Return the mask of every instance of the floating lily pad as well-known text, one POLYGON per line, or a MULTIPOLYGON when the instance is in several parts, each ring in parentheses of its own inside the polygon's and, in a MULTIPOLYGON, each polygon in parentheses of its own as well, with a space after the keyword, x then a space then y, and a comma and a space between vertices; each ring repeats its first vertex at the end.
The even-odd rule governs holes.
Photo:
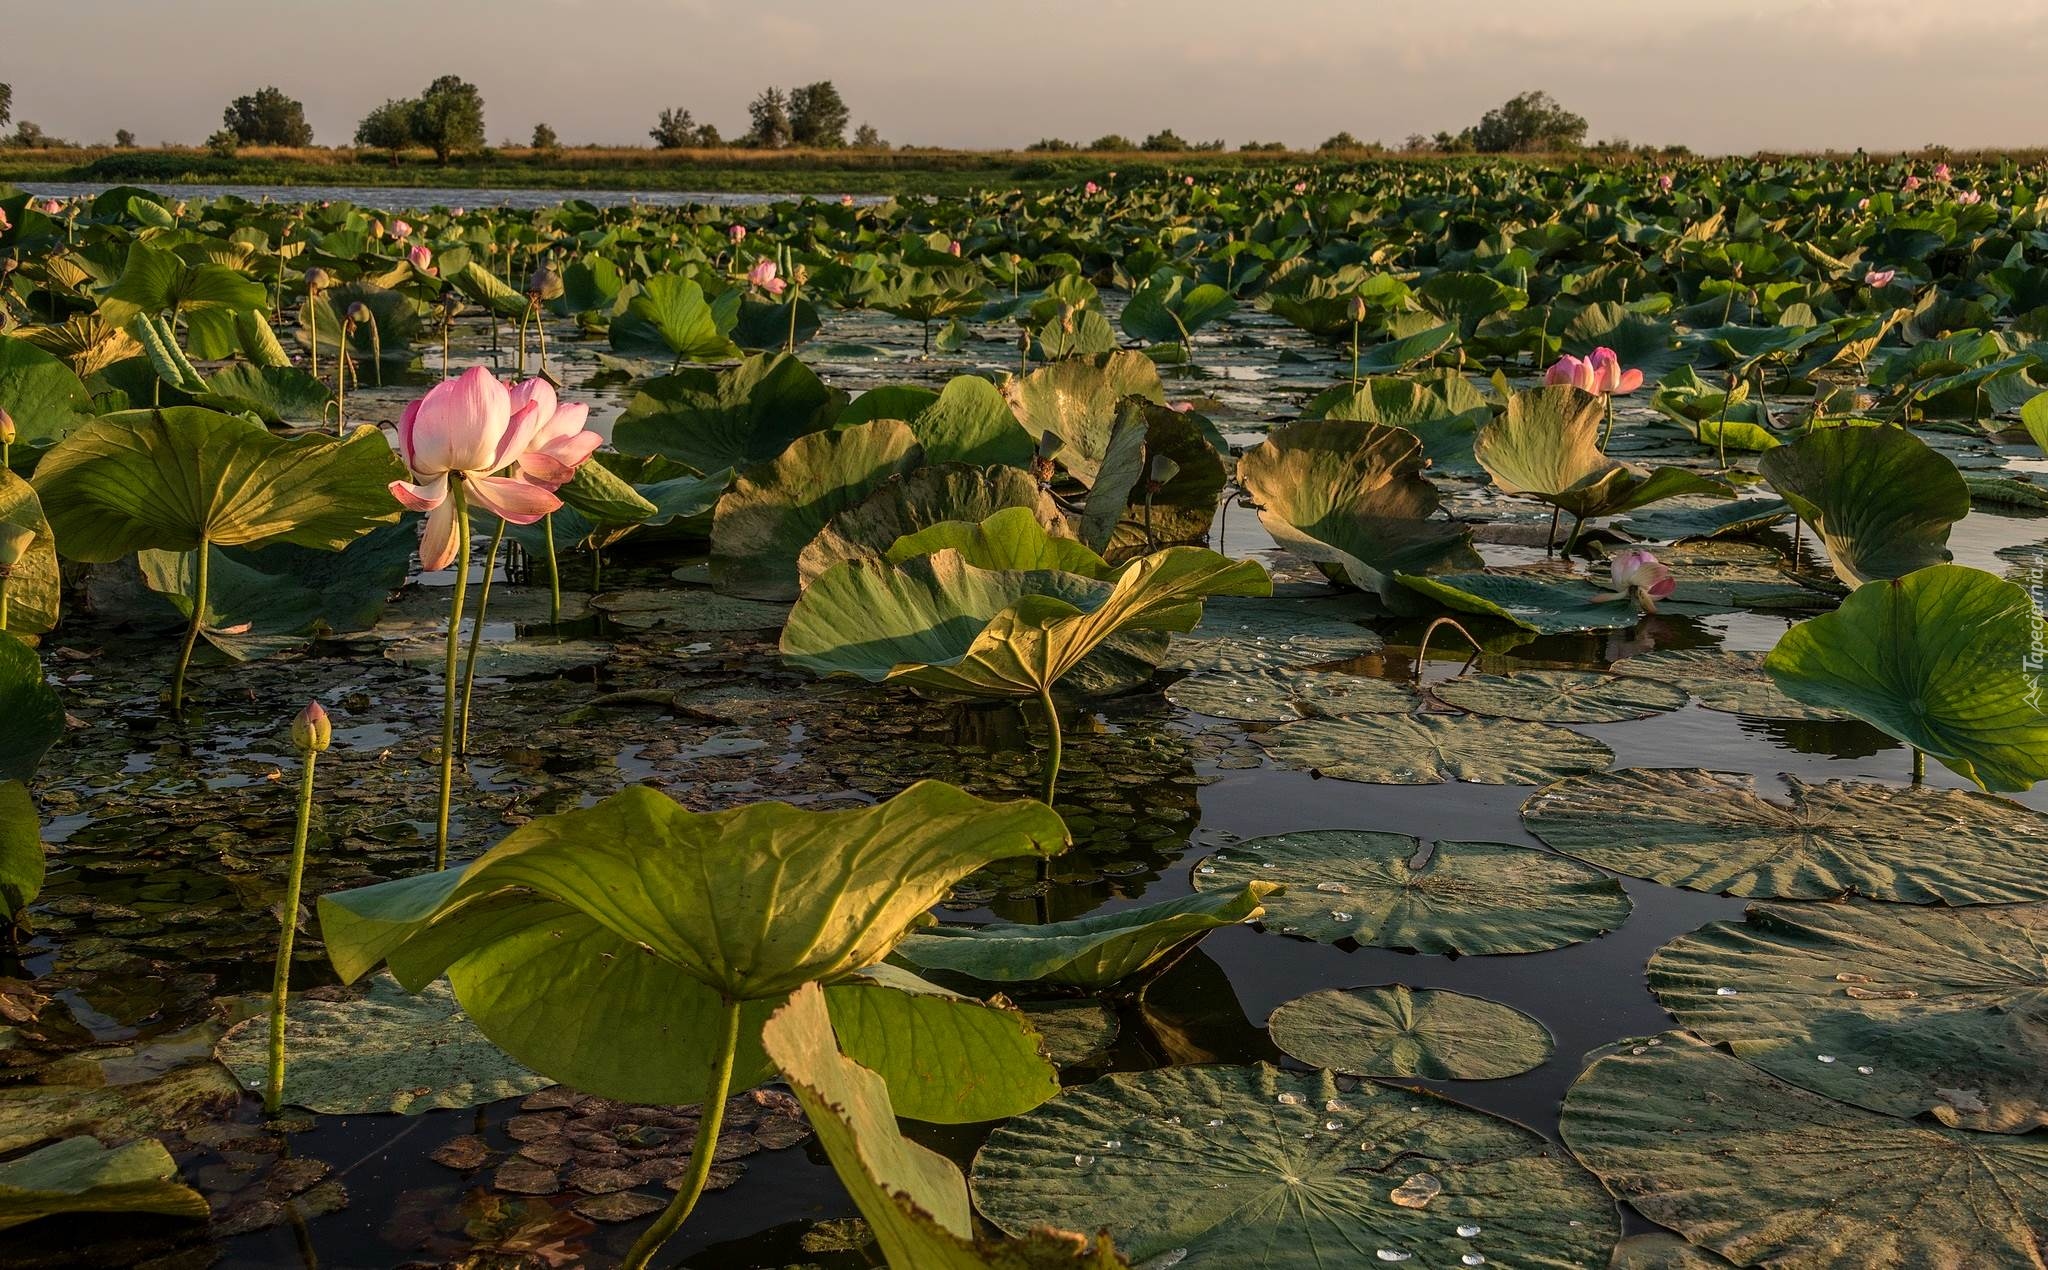
POLYGON ((1359 597, 1301 599, 1264 597, 1217 597, 1207 601, 1201 623, 1175 641, 1165 668, 1195 671, 1252 670, 1321 664, 1378 652, 1385 646, 1380 636, 1357 622, 1371 612, 1359 597))
POLYGON ((2013 1133, 2048 1125, 2048 1002, 2041 993, 2042 947, 2048 944, 2048 905, 1910 909, 1851 905, 1754 905, 1743 923, 1718 922, 1663 947, 1649 963, 1649 988, 1683 1026, 1781 1078, 1838 1100, 1908 1118, 1929 1114, 1954 1127, 2013 1133))
POLYGON ((1589 1176, 1529 1129, 1433 1096, 1369 1084, 1342 1093, 1329 1072, 1297 1074, 1264 1067, 1180 1067, 1110 1076, 1062 1095, 998 1129, 976 1156, 972 1180, 975 1205, 996 1226, 1016 1233, 1044 1223, 1082 1229, 1110 1228, 1134 1258, 1186 1250, 1184 1264, 1294 1270, 1414 1259, 1417 1265, 1479 1264, 1472 1255, 1504 1265, 1596 1265, 1620 1232, 1612 1206, 1589 1176))
POLYGON ((1800 702, 1783 693, 1764 671, 1762 652, 1709 649, 1679 649, 1657 651, 1626 658, 1610 667, 1614 673, 1660 681, 1680 687, 1705 709, 1765 718, 1801 721, 1843 721, 1850 715, 1800 702))
MULTIPOLYGON (((1643 615, 1619 593, 1584 578, 1533 572, 1442 574, 1427 578, 1402 575, 1402 583, 1452 610, 1499 618, 1531 631, 1552 633, 1632 627, 1643 615)), ((1657 602, 1659 613, 1675 616, 1708 616, 1755 607, 1782 608, 1814 603, 1814 593, 1796 585, 1737 578, 1715 578, 1681 575, 1674 596, 1657 602)))
MULTIPOLYGON (((613 655, 612 646, 603 642, 575 639, 557 641, 541 636, 510 642, 498 642, 486 639, 477 650, 476 674, 485 678, 514 678, 550 676, 600 663, 613 655)), ((387 659, 409 666, 439 672, 444 666, 445 645, 441 636, 423 636, 389 643, 382 652, 387 659)), ((466 641, 461 656, 467 657, 466 641)))
POLYGON ((1035 925, 996 924, 978 927, 937 927, 914 933, 897 946, 898 955, 924 968, 948 970, 992 983, 1049 981, 1091 988, 1105 987, 1138 972, 1179 944, 1215 928, 1255 920, 1263 915, 1262 900, 1278 887, 1265 881, 1252 881, 1236 892, 1197 893, 1135 908, 1096 914, 1068 921, 1035 925))
POLYGON ((2041 868, 2040 844, 2048 839, 2048 817, 2003 799, 1968 791, 1831 781, 1816 785, 1784 775, 1788 796, 1782 803, 1759 795, 1751 776, 1694 769, 1630 769, 1566 780, 1533 796, 1523 807, 1524 824, 1541 840, 1560 851, 1619 873, 1695 890, 1761 898, 1818 899, 1854 894, 1889 901, 1962 905, 2048 899, 2048 872, 2041 868))
POLYGON ((1193 881, 1197 891, 1233 889, 1255 880, 1282 883, 1286 889, 1266 897, 1266 927, 1328 943, 1347 938, 1368 946, 1464 955, 1534 952, 1566 946, 1612 931, 1626 919, 1632 905, 1619 882, 1588 867, 1539 850, 1499 843, 1438 841, 1423 857, 1423 841, 1406 835, 1358 830, 1317 830, 1250 839, 1218 852, 1195 866, 1193 881))
POLYGON ((1381 784, 1429 784, 1455 780, 1477 783, 1538 785, 1568 775, 1603 770, 1613 761, 1613 752, 1603 743, 1567 729, 1519 721, 1448 715, 1379 715, 1303 720, 1257 734, 1253 739, 1277 761, 1334 778, 1381 784))
POLYGON ((1399 985, 1319 991, 1286 1003, 1274 1011, 1267 1024, 1272 1040, 1284 1053, 1310 1065, 1361 1076, 1439 1079, 1496 1079, 1528 1072, 1548 1061, 1554 1048, 1550 1034, 1540 1021, 1501 1003, 1446 990, 1418 989, 1399 985))
POLYGON ((1167 687, 1166 698, 1182 707, 1207 716, 1242 721, 1288 722, 1312 714, 1329 715, 1407 713, 1421 705, 1420 695, 1406 685, 1371 677, 1280 667, 1268 669, 1211 671, 1193 674, 1167 687))
POLYGON ((1616 1246, 1607 1270, 1726 1270, 1734 1264, 1669 1232, 1658 1232, 1627 1237, 1616 1246))
POLYGON ((1121 1029, 1117 1012, 1099 1001, 1083 999, 1024 1002, 1020 1006, 1040 1035, 1045 1053, 1061 1068, 1089 1065, 1102 1058, 1116 1041, 1121 1029))
POLYGON ((203 1220, 210 1214, 208 1203, 199 1193, 178 1181, 178 1166, 160 1143, 148 1139, 111 1150, 87 1135, 63 1140, 0 1166, 0 1230, 61 1213, 153 1213, 203 1220))
MULTIPOLYGON (((416 996, 407 993, 386 973, 371 978, 366 993, 337 1000, 300 996, 287 1004, 285 1101, 322 1114, 416 1113, 437 1108, 462 1108, 532 1093, 554 1083, 519 1064, 489 1042, 461 1010, 445 980, 432 983, 416 996)), ((265 1079, 268 1057, 268 1017, 260 1016, 235 1025, 222 1039, 215 1053, 245 1086, 258 1086, 265 1079)))
MULTIPOLYGON (((112 1141, 173 1131, 218 1117, 238 1103, 241 1094, 230 1074, 212 1062, 201 1062, 176 1069, 156 1078, 125 1084, 12 1085, 0 1089, 0 1153, 41 1142, 87 1134, 112 1141)), ((95 1082, 108 1079, 95 1068, 88 1073, 95 1082)))
POLYGON ((2040 1262, 2048 1200, 2048 1141, 2040 1137, 1981 1134, 1878 1115, 1800 1089, 1694 1038, 1676 1032, 1647 1042, 1621 1044, 1594 1061, 1566 1095, 1561 1127, 1566 1144, 1617 1195, 1647 1217, 1741 1264, 1808 1269, 1860 1266, 2026 1266, 2040 1262))
POLYGON ((1659 542, 1672 542, 1752 534, 1792 515, 1790 505, 1781 498, 1744 498, 1682 506, 1674 506, 1639 512, 1618 522, 1617 527, 1638 538, 1659 542))
POLYGON ((629 629, 659 628, 690 632, 712 632, 780 629, 791 609, 787 604, 744 599, 701 589, 662 589, 602 593, 592 598, 591 606, 605 613, 610 620, 629 629))
POLYGON ((1466 675, 1435 685, 1432 692, 1444 702, 1483 716, 1549 723, 1609 723, 1644 718, 1682 708, 1688 699, 1684 690, 1653 680, 1631 679, 1591 672, 1533 670, 1500 675, 1466 675))

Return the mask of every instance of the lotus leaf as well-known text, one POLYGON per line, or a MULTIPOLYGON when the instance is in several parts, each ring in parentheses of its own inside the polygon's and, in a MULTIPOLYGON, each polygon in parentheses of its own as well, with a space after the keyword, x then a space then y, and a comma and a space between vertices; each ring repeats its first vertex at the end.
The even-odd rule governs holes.
POLYGON ((1871 580, 1896 578, 1948 559, 1948 531, 1971 510, 1970 491, 1954 464, 1901 427, 1844 427, 1823 428, 1766 454, 1759 465, 1762 475, 1824 543, 1836 574, 1852 588, 1871 580))
POLYGON ((646 382, 614 426, 614 444, 629 454, 662 455, 704 474, 772 461, 799 438, 830 427, 845 401, 796 357, 779 354, 750 357, 732 367, 716 370, 692 368, 646 382))
POLYGON ((1319 991, 1285 1003, 1273 1012, 1267 1026, 1274 1042, 1285 1054, 1309 1065, 1361 1076, 1480 1080, 1515 1076, 1545 1064, 1553 1054, 1553 1039, 1541 1022, 1509 1006, 1456 992, 1398 985, 1319 991))
POLYGON ((1466 675, 1433 685, 1432 691, 1441 701, 1483 716, 1549 723, 1608 723, 1644 718, 1682 708, 1688 698, 1684 689, 1652 679, 1634 679, 1589 672, 1526 670, 1503 675, 1466 675))
POLYGON ((1050 432, 1059 444, 1053 459, 1085 485, 1092 485, 1108 448, 1121 401, 1135 395, 1163 405, 1165 393, 1152 361, 1137 352, 1118 351, 1091 358, 1075 358, 1051 364, 1004 385, 1003 393, 1027 437, 1036 438, 1050 432))
POLYGON ((1516 720, 1435 714, 1360 714, 1337 718, 1306 719, 1255 734, 1254 739, 1274 760, 1328 777, 1380 784, 1432 784, 1455 780, 1482 784, 1539 785, 1566 775, 1603 770, 1613 761, 1613 752, 1603 743, 1568 729, 1516 720))
POLYGON ((79 1136, 57 1142, 0 1166, 0 1229, 7 1229, 53 1215, 69 1213, 152 1213, 204 1221, 211 1211, 205 1197, 179 1181, 177 1165, 161 1144, 149 1139, 110 1149, 90 1136, 79 1136))

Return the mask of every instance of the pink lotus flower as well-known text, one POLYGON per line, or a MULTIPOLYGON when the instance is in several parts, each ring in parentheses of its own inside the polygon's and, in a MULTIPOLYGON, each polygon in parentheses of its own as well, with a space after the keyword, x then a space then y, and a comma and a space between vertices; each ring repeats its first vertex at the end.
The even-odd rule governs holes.
POLYGON ((1670 570, 1648 550, 1637 548, 1624 551, 1610 561, 1611 582, 1616 591, 1633 600, 1646 612, 1656 612, 1656 601, 1667 598, 1675 591, 1676 581, 1670 570))
POLYGON ((392 481, 391 492, 406 509, 428 513, 420 548, 422 569, 433 571, 448 567, 458 551, 455 501, 449 498, 450 477, 461 480, 468 497, 511 523, 531 524, 562 505, 547 487, 519 478, 494 476, 526 453, 542 420, 538 402, 528 399, 515 412, 508 388, 484 368, 475 367, 455 379, 441 382, 407 408, 397 430, 397 447, 415 482, 392 481))
POLYGON ((1981 202, 1983 194, 1974 190, 1967 190, 1957 193, 1955 200, 1960 206, 1974 206, 1981 202))
POLYGON ((1091 180, 1085 183, 1084 188, 1084 195, 1089 196, 1093 196, 1099 193, 1101 188, 1097 183, 1091 180))
POLYGON ((952 240, 949 244, 949 253, 956 258, 960 257, 962 253, 962 244, 957 240, 952 240))
POLYGON ((1859 200, 1857 206, 1859 211, 1867 211, 1870 206, 1870 198, 1864 197, 1859 200))
POLYGON ((391 225, 392 235, 395 240, 402 241, 412 233, 413 227, 407 222, 401 219, 395 219, 391 225))
POLYGON ((1874 269, 1868 271, 1863 280, 1866 285, 1874 289, 1879 289, 1889 286, 1896 277, 1896 270, 1890 269, 1874 269))
POLYGON ((1674 178, 1668 174, 1663 174, 1658 177, 1658 186, 1661 191, 1668 192, 1672 190, 1674 186, 1674 178))
POLYGON ((432 264, 433 254, 429 248, 422 244, 413 246, 407 253, 408 260, 415 269, 423 273, 431 274, 435 272, 432 264))
POLYGON ((1916 175, 1908 175, 1901 186, 1904 191, 1909 192, 1919 189, 1922 183, 1921 179, 1916 175))
POLYGON ((1193 411, 1193 402, 1189 401, 1184 401, 1171 404, 1169 408, 1176 412, 1183 413, 1189 413, 1193 411))
POLYGON ((1592 369, 1595 385, 1593 391, 1608 395, 1626 395, 1639 389, 1644 381, 1643 373, 1637 369, 1623 369, 1612 348, 1598 346, 1586 361, 1592 369))
POLYGON ((1302 195, 1307 192, 1308 186, 1306 182, 1296 182, 1292 188, 1294 195, 1302 195))
POLYGON ((5 212, 4 209, 0 209, 0 232, 5 232, 13 227, 5 212))
POLYGON ((515 458, 518 477, 553 492, 569 481, 578 469, 603 442, 598 433, 586 429, 589 407, 582 403, 561 403, 553 386, 543 378, 532 378, 511 386, 507 395, 514 414, 531 404, 538 419, 524 452, 515 458))
POLYGON ((1597 380, 1591 360, 1565 354, 1545 372, 1545 385, 1556 386, 1570 385, 1587 392, 1595 392, 1597 380))
POLYGON ((1191 187, 1195 185, 1195 179, 1191 176, 1186 176, 1183 179, 1185 185, 1191 187))
POLYGON ((1933 176, 1936 181, 1946 183, 1951 179, 1951 167, 1944 162, 1936 166, 1933 171, 1933 176))
POLYGON ((52 198, 44 200, 38 208, 44 214, 50 216, 56 216, 62 213, 62 206, 57 199, 52 198))
POLYGON ((735 224, 729 228, 729 235, 732 242, 736 244, 745 240, 747 233, 745 225, 735 224))
POLYGON ((850 194, 846 194, 841 197, 840 201, 842 206, 852 207, 855 203, 855 198, 850 194))
POLYGON ((455 207, 450 210, 451 217, 459 219, 466 214, 466 209, 462 207, 455 207))
POLYGON ((755 264, 747 274, 747 280, 749 284, 772 295, 779 296, 786 290, 787 282, 777 276, 778 270, 775 260, 764 258, 755 264))

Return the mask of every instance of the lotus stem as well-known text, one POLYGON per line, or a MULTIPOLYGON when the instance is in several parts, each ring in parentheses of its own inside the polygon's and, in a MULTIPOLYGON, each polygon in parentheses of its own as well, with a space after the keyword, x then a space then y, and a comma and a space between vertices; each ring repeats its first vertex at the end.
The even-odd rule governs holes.
POLYGON ((1353 385, 1357 384, 1359 380, 1360 352, 1360 323, 1354 319, 1351 344, 1353 356, 1353 370, 1351 378, 1353 385))
POLYGON ((1439 616, 1427 627, 1419 644, 1416 658, 1414 682, 1420 683, 1431 638, 1439 628, 1447 626, 1454 629, 1468 641, 1473 651, 1466 663, 1467 668, 1482 650, 1480 643, 1460 622, 1447 616, 1439 616))
POLYGON ((294 841, 285 894, 281 905, 281 929, 269 1013, 269 1067, 264 1104, 265 1114, 276 1115, 282 1106, 286 1062, 285 1028, 290 968, 295 938, 313 797, 318 749, 302 749, 303 760, 294 841))
POLYGON ((1546 540, 1546 560, 1553 557, 1556 547, 1556 533, 1561 513, 1561 506, 1553 505, 1553 516, 1549 528, 1546 540))
POLYGON ((547 375, 547 349, 544 320, 539 311, 539 302, 535 301, 536 308, 534 327, 537 344, 538 367, 537 373, 542 376, 547 375))
POLYGON ((500 517, 489 546, 483 581, 473 622, 464 668, 459 732, 458 753, 466 757, 468 752, 468 737, 472 695, 477 664, 497 560, 506 532, 506 522, 500 517))
POLYGON ((591 578, 591 589, 594 594, 602 590, 602 563, 601 550, 593 544, 591 550, 592 563, 591 578))
POLYGON ((179 656, 174 675, 171 706, 173 718, 182 721, 186 680, 190 661, 200 633, 206 610, 208 591, 210 546, 203 536, 197 548, 197 558, 195 566, 192 614, 179 656))
POLYGON ((526 373, 527 334, 533 308, 531 303, 522 313, 519 325, 516 374, 520 378, 524 378, 526 373))
POLYGON ((1614 402, 1612 394, 1602 394, 1605 405, 1605 422, 1599 446, 1604 455, 1610 442, 1615 420, 1614 402))
POLYGON ((1926 767, 1926 754, 1917 747, 1912 747, 1912 784, 1916 786, 1920 785, 1925 781, 1926 767))
POLYGON ((739 1001, 726 1000, 723 1009, 723 1030, 719 1052, 714 1062, 711 1086, 701 1107, 698 1129, 686 1174, 673 1200, 638 1238, 622 1262, 622 1270, 645 1270, 664 1243, 683 1225, 701 1195, 711 1169, 732 1078, 741 1022, 739 1001))
POLYGON ((313 299, 310 295, 305 308, 311 352, 310 368, 312 376, 317 380, 319 376, 319 362, 318 358, 319 338, 317 319, 317 305, 313 303, 313 299))
POLYGON ((550 625, 558 628, 561 618, 561 591, 558 561, 552 523, 552 513, 548 513, 542 519, 550 592, 550 625))
POLYGON ((1038 695, 1046 713, 1049 735, 1049 746, 1044 763, 1044 774, 1041 800, 1050 807, 1054 802, 1063 749, 1063 740, 1060 722, 1050 683, 1041 685, 1038 695))
POLYGON ((373 365, 376 385, 382 388, 381 327, 373 321, 371 325, 371 340, 373 351, 373 365))
POLYGON ((444 699, 439 796, 437 813, 435 871, 444 870, 447 865, 450 812, 455 754, 457 703, 456 693, 461 623, 470 562, 471 534, 466 500, 460 480, 451 480, 449 494, 457 530, 457 552, 446 639, 444 666, 444 699))

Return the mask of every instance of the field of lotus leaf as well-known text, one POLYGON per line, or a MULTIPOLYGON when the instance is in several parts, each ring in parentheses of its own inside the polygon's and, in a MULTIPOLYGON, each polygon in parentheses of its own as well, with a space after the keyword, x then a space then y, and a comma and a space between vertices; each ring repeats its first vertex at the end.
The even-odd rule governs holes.
POLYGON ((1439 162, 1097 179, 1057 193, 723 207, 378 208, 107 191, 63 202, 0 190, 0 1265, 45 1268, 689 1266, 707 1270, 1337 1270, 1341 1267, 2011 1267, 2048 1265, 2048 699, 2048 169, 1854 160, 1593 165, 1439 162))

